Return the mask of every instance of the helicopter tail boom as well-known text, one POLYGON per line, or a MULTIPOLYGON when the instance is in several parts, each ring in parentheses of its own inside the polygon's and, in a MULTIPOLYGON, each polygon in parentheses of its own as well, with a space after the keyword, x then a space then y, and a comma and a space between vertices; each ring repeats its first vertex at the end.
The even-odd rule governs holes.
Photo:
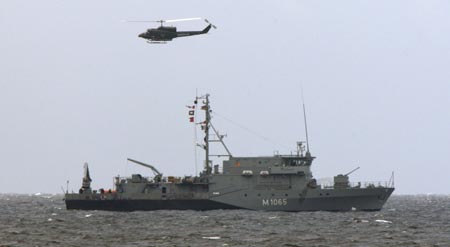
POLYGON ((187 31, 177 32, 177 37, 182 37, 198 35, 204 34, 208 33, 212 26, 211 24, 207 26, 207 27, 200 31, 187 31))
POLYGON ((206 28, 202 30, 202 33, 206 34, 207 33, 208 33, 212 26, 212 24, 209 24, 206 28))

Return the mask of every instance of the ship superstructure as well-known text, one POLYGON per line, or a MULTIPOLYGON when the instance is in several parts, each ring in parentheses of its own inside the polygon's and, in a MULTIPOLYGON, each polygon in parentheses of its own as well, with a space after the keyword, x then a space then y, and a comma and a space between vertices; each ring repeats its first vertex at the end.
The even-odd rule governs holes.
POLYGON ((393 176, 389 182, 363 183, 349 183, 349 173, 336 175, 332 184, 318 184, 311 171, 311 166, 314 159, 310 152, 308 143, 298 142, 296 154, 259 157, 234 157, 223 141, 223 137, 211 123, 211 111, 209 94, 196 98, 193 105, 189 107, 190 121, 200 126, 205 135, 202 143, 197 145, 204 149, 205 155, 204 170, 197 176, 189 176, 181 177, 169 176, 165 177, 154 166, 132 159, 127 160, 151 169, 154 173, 154 177, 144 177, 139 174, 134 174, 130 177, 114 177, 114 189, 91 190, 90 185, 91 179, 86 163, 82 186, 78 193, 66 193, 65 198, 67 209, 128 211, 141 210, 164 210, 169 209, 184 210, 242 209, 276 211, 319 211, 380 210, 393 191, 393 176), (211 141, 220 142, 226 150, 228 158, 223 161, 222 166, 211 164, 210 145, 211 141), (198 110, 204 111, 204 121, 196 121, 194 112, 198 110), (216 137, 212 141, 210 136, 216 137))

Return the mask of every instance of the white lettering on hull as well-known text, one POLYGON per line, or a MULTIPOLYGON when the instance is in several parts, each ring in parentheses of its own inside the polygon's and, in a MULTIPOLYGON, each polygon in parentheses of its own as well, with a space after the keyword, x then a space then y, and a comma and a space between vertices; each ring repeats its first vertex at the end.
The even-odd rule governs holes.
POLYGON ((285 206, 289 203, 288 202, 286 198, 283 199, 279 198, 280 199, 274 198, 270 198, 272 199, 262 199, 262 206, 285 206))

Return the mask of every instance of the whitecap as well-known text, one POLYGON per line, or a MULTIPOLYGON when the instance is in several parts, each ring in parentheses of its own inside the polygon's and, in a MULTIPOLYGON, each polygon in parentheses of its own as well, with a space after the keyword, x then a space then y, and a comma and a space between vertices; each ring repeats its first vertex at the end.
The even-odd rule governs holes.
POLYGON ((55 213, 50 214, 53 216, 54 216, 58 215, 55 213))
POLYGON ((375 222, 380 223, 386 223, 390 224, 393 222, 391 221, 386 220, 382 220, 378 219, 380 220, 375 220, 375 222))
POLYGON ((88 214, 84 216, 87 218, 93 216, 91 215, 93 214, 88 214))
POLYGON ((202 237, 203 239, 216 240, 221 239, 221 237, 217 236, 212 236, 210 237, 202 237))
POLYGON ((54 220, 53 219, 50 218, 46 221, 50 222, 54 220))

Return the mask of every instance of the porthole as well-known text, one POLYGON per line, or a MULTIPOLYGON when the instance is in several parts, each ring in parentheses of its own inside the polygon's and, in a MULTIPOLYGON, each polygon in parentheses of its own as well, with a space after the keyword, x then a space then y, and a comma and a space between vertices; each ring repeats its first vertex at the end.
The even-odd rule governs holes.
POLYGON ((272 197, 276 195, 274 194, 272 194, 272 197))
POLYGON ((245 197, 247 197, 247 194, 244 194, 245 197))
POLYGON ((286 192, 285 196, 287 197, 288 195, 286 192))

